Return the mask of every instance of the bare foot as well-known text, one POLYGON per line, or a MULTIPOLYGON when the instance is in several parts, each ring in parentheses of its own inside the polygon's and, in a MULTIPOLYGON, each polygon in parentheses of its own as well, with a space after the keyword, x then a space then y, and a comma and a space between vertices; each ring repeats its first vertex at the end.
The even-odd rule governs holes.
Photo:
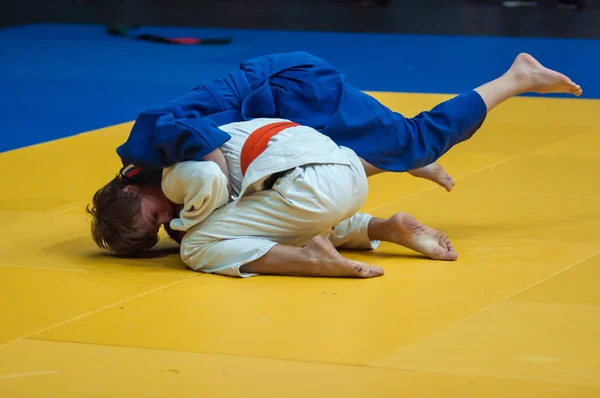
POLYGON ((412 176, 426 179, 436 183, 444 188, 449 192, 450 192, 455 184, 455 182, 451 176, 437 163, 433 163, 424 167, 417 169, 409 171, 412 176))
POLYGON ((571 79, 560 73, 547 68, 540 64, 535 58, 526 53, 522 53, 517 56, 507 74, 518 81, 521 88, 522 86, 522 92, 533 92, 542 94, 551 93, 569 93, 578 96, 582 95, 582 90, 580 86, 571 81, 571 79))
POLYGON ((329 240, 322 236, 317 236, 301 249, 302 254, 319 265, 319 275, 333 277, 351 277, 368 278, 380 276, 385 273, 382 268, 349 260, 340 255, 329 240))
POLYGON ((406 247, 416 251, 436 260, 452 261, 457 259, 458 255, 455 251, 448 237, 441 232, 419 223, 413 216, 405 213, 397 213, 388 220, 386 222, 389 232, 389 241, 406 247))

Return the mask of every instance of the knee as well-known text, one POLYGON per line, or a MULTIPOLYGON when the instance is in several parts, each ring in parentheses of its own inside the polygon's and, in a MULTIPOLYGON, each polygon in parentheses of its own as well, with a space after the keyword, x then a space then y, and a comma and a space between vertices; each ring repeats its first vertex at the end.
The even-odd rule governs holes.
POLYGON ((362 206, 366 199, 368 185, 364 171, 360 174, 355 166, 339 165, 324 165, 305 168, 306 178, 301 181, 297 181, 296 189, 286 195, 298 203, 297 207, 307 213, 306 216, 322 224, 335 225, 356 213, 362 206))
POLYGON ((357 205, 354 195, 341 191, 339 195, 330 196, 321 194, 321 196, 316 196, 320 193, 316 192, 314 199, 314 207, 312 216, 318 223, 328 227, 336 225, 350 217, 359 210, 360 205, 357 205))
POLYGON ((368 182, 364 170, 360 169, 360 173, 354 164, 354 166, 345 166, 348 170, 346 178, 340 178, 332 183, 331 195, 324 196, 324 206, 326 210, 338 223, 353 216, 363 205, 367 197, 368 189, 368 182))

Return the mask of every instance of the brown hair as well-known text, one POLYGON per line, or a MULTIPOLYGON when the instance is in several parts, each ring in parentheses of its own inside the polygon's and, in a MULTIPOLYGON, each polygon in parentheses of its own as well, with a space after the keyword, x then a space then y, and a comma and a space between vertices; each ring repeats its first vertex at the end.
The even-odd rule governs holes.
POLYGON ((102 249, 107 249, 121 255, 132 256, 151 248, 158 242, 158 235, 139 230, 134 227, 142 209, 139 197, 133 192, 124 192, 123 188, 129 184, 128 180, 117 176, 105 186, 97 191, 93 197, 92 208, 88 205, 85 210, 93 216, 91 224, 91 231, 94 242, 102 249))

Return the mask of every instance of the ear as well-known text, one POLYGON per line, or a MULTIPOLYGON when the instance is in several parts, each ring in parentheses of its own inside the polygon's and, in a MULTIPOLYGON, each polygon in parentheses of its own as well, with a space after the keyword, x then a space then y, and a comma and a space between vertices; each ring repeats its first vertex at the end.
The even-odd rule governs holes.
POLYGON ((137 195, 138 194, 140 190, 139 186, 135 185, 125 185, 127 186, 123 187, 123 192, 129 194, 133 195, 137 195))

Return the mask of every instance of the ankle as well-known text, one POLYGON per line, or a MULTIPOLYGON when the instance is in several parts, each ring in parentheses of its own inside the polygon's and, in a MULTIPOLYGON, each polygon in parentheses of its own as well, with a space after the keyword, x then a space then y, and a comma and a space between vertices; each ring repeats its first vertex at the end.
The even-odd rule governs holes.
POLYGON ((381 241, 385 242, 389 241, 392 234, 392 228, 391 221, 388 219, 386 220, 373 217, 369 222, 367 233, 370 240, 375 241, 381 241))
POLYGON ((524 93, 529 91, 531 84, 531 80, 529 74, 521 70, 517 69, 511 68, 501 77, 503 84, 508 91, 506 94, 508 98, 516 96, 524 93))

